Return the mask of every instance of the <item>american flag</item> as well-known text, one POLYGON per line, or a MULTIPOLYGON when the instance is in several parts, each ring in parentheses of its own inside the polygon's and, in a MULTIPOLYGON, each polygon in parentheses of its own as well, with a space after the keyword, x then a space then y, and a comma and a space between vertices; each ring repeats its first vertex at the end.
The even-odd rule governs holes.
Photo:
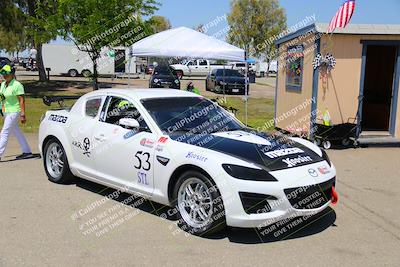
POLYGON ((328 33, 332 33, 337 27, 342 28, 346 27, 349 22, 350 21, 355 9, 355 0, 346 0, 341 6, 334 17, 333 17, 331 21, 328 29, 328 33))

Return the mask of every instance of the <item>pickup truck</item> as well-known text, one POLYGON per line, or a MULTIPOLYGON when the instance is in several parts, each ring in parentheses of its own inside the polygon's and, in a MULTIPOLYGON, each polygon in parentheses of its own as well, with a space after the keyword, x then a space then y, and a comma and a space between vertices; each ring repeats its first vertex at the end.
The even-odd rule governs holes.
POLYGON ((180 78, 183 76, 207 76, 211 70, 216 69, 220 69, 225 67, 226 69, 230 69, 233 67, 230 65, 225 65, 210 64, 210 60, 190 60, 180 64, 175 64, 170 66, 175 70, 176 75, 180 78))

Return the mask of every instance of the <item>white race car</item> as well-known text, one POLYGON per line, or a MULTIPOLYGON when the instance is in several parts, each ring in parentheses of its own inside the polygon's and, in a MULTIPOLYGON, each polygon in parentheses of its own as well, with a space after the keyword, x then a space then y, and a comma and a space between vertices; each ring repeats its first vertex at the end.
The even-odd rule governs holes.
POLYGON ((270 135, 249 129, 214 102, 195 94, 178 90, 152 89, 107 89, 89 93, 79 98, 71 109, 49 110, 42 119, 39 134, 39 149, 44 161, 44 167, 50 181, 58 183, 65 183, 75 176, 134 194, 138 194, 153 201, 174 207, 179 217, 179 224, 185 230, 198 236, 220 230, 226 226, 241 227, 263 227, 288 218, 313 215, 323 210, 336 200, 335 183, 336 171, 325 152, 308 141, 283 135, 270 135))

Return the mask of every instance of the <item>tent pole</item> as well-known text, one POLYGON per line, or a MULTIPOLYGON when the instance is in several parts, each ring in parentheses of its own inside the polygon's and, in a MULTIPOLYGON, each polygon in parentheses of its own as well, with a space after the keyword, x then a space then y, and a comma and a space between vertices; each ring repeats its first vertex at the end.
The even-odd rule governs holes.
POLYGON ((247 127, 248 125, 248 66, 247 57, 247 53, 245 50, 245 121, 247 127))

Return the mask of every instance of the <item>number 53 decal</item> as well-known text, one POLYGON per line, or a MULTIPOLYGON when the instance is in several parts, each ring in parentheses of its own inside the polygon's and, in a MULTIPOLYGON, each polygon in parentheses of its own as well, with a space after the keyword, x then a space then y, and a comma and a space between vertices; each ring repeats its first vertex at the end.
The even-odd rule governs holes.
POLYGON ((137 158, 137 163, 134 167, 137 169, 142 169, 146 171, 150 170, 151 168, 151 163, 149 162, 150 156, 151 155, 147 152, 139 151, 135 154, 136 160, 137 158))

